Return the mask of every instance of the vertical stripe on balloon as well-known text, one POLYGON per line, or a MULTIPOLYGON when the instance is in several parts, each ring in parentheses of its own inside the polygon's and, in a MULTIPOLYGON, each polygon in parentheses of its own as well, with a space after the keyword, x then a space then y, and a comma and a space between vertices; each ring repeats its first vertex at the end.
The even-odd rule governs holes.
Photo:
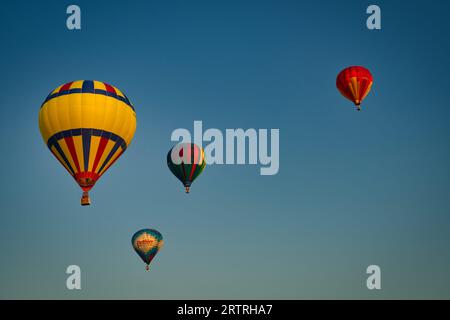
POLYGON ((103 163, 98 171, 99 174, 110 160, 120 146, 121 145, 121 141, 119 140, 117 140, 114 146, 111 150, 103 163))
POLYGON ((95 158, 93 165, 92 172, 96 172, 96 169, 100 160, 100 159, 103 154, 105 148, 109 140, 106 138, 102 137, 101 136, 100 141, 95 158))
POLYGON ((59 91, 59 93, 61 93, 65 91, 68 91, 73 82, 68 82, 70 83, 67 83, 62 86, 61 87, 59 91))
POLYGON ((197 149, 195 144, 191 144, 191 165, 192 163, 191 171, 189 177, 189 179, 191 182, 195 171, 198 164, 198 160, 197 157, 198 153, 198 149, 197 149))
POLYGON ((116 91, 113 86, 110 85, 106 83, 104 83, 106 90, 106 91, 115 95, 117 94, 116 91))
POLYGON ((84 154, 84 171, 88 171, 89 169, 89 161, 90 149, 91 143, 92 129, 82 129, 83 148, 84 154))
POLYGON ((82 89, 82 93, 93 93, 95 92, 94 87, 94 82, 90 80, 86 80, 83 82, 82 89))
MULTIPOLYGON (((58 142, 56 139, 55 139, 50 149, 53 153, 54 152, 52 148, 54 148, 69 169, 73 176, 74 174, 75 176, 75 172, 69 161, 65 155, 63 151, 58 142)), ((60 158, 56 155, 58 159, 60 158)))
POLYGON ((69 137, 65 137, 64 139, 69 150, 72 160, 76 166, 77 172, 81 172, 80 166, 79 164, 77 155, 72 136, 67 136, 69 137))
POLYGON ((182 174, 183 181, 186 181, 186 172, 185 167, 183 162, 181 162, 182 174))

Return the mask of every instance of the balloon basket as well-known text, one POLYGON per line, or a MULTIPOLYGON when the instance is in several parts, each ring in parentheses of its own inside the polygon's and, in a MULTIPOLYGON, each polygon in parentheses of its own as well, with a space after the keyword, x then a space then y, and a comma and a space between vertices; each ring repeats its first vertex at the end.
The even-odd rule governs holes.
POLYGON ((83 192, 81 200, 81 204, 82 206, 86 206, 91 204, 91 202, 88 192, 83 192))
POLYGON ((149 267, 150 266, 146 265, 146 271, 149 271, 149 267))
POLYGON ((185 187, 185 192, 188 193, 190 192, 190 187, 185 187))

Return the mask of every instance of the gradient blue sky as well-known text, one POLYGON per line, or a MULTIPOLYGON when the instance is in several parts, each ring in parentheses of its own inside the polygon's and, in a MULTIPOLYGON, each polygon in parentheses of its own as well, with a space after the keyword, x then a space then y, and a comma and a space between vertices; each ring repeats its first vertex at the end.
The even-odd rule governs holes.
POLYGON ((124 1, 10 1, 0 6, 1 73, 0 84, 1 201, 0 228, 0 298, 136 298, 141 299, 170 298, 450 298, 450 203, 449 48, 448 1, 124 1), (49 152, 40 136, 37 118, 40 105, 49 92, 62 83, 79 79, 94 79, 111 83, 124 91, 136 107, 138 124, 135 138, 127 152, 93 189, 91 207, 79 206, 80 189, 49 152), (192 129, 193 120, 202 120, 204 128, 280 128, 280 172, 274 176, 260 176, 258 166, 207 166, 188 196, 166 167, 165 156, 172 145, 170 133, 180 127, 192 129), (357 112, 335 89, 335 76, 347 65, 364 65, 373 72, 374 86, 361 111, 357 112), (164 236, 165 244, 148 273, 129 243, 133 232, 145 227, 157 228, 164 236), (72 263, 82 267, 82 291, 67 291, 65 268, 72 263), (365 285, 367 265, 378 264, 382 269, 382 291, 368 291, 365 285), (382 8, 382 31, 369 31, 365 26, 367 6, 374 3, 382 8), (82 31, 69 31, 66 27, 66 6, 76 3, 82 10, 82 31))

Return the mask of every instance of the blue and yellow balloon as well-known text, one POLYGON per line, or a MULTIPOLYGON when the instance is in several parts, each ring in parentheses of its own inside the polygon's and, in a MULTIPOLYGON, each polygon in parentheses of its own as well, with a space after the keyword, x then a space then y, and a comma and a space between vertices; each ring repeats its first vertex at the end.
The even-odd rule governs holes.
POLYGON ((161 233, 156 230, 152 229, 142 229, 135 233, 132 238, 131 242, 133 247, 136 252, 140 257, 146 264, 146 270, 149 271, 149 265, 155 256, 159 251, 162 247, 164 243, 161 233))

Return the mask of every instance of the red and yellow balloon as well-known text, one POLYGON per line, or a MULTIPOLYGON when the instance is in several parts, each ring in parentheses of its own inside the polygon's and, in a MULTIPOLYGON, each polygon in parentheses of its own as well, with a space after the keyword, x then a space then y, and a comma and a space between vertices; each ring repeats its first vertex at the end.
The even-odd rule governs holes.
POLYGON ((363 101, 370 91, 373 83, 373 78, 370 72, 367 68, 360 66, 351 66, 341 71, 337 77, 336 81, 336 85, 341 94, 345 97, 353 102, 359 112, 361 109, 360 105, 362 101, 363 101))

